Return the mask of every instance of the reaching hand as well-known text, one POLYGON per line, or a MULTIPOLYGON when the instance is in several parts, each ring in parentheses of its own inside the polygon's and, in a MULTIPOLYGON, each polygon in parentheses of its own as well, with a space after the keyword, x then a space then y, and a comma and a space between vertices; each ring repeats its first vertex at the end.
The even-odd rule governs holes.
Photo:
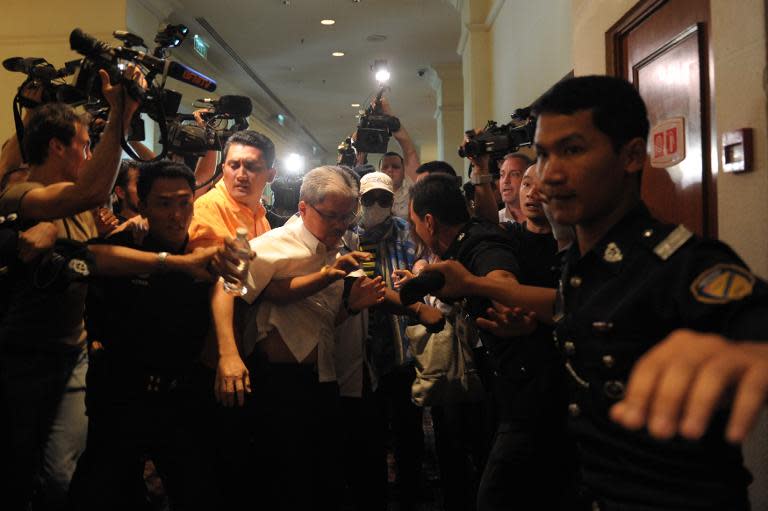
POLYGON ((392 275, 393 283, 393 287, 398 290, 404 283, 410 280, 416 276, 410 271, 405 269, 399 269, 393 271, 392 275))
MULTIPOLYGON (((102 94, 110 106, 110 112, 114 111, 117 114, 123 114, 120 118, 124 131, 128 130, 133 116, 139 106, 141 101, 124 92, 126 87, 122 84, 112 84, 108 73, 104 70, 100 68, 99 73, 102 83, 102 94)), ((127 79, 133 81, 141 91, 146 88, 147 84, 142 73, 139 68, 134 65, 128 65, 122 75, 127 79)))
POLYGON ((679 434, 688 439, 698 439, 705 433, 712 415, 730 388, 735 390, 726 435, 728 440, 735 443, 743 440, 754 424, 768 396, 768 344, 756 342, 733 342, 715 334, 707 334, 682 329, 675 331, 640 358, 633 368, 623 400, 612 407, 610 413, 613 420, 633 431, 647 425, 650 435, 662 439, 667 439, 679 434))
MULTIPOLYGON (((233 238, 227 237, 224 242, 224 246, 218 251, 214 255, 211 261, 211 269, 216 275, 220 276, 227 282, 244 282, 248 272, 248 265, 242 266, 241 253, 241 249, 235 242, 233 238)), ((256 257, 256 253, 250 250, 248 256, 250 260, 256 257)))
POLYGON ((95 221, 99 237, 106 237, 114 232, 119 227, 119 221, 112 211, 102 207, 97 210, 93 216, 95 221))
POLYGON ((487 308, 488 319, 484 318, 477 318, 476 323, 478 327, 489 332, 498 337, 506 338, 527 335, 533 332, 536 328, 537 324, 534 313, 525 311, 520 307, 510 308, 499 304, 496 308, 487 308))
POLYGON ((189 274, 196 279, 206 281, 213 281, 215 276, 211 271, 211 261, 216 254, 224 250, 222 247, 202 247, 195 249, 192 253, 176 256, 169 256, 167 261, 179 270, 189 274))
POLYGON ((348 275, 347 274, 360 268, 362 261, 367 261, 372 258, 372 254, 358 251, 354 251, 337 258, 329 268, 329 275, 333 276, 335 281, 348 275))
POLYGON ((380 276, 373 279, 366 277, 361 277, 356 279, 350 290, 348 302, 350 308, 355 311, 360 311, 363 309, 377 305, 383 302, 385 298, 385 285, 380 276))
POLYGON ((246 393, 251 393, 251 385, 249 377, 249 372, 238 354, 221 356, 218 361, 214 392, 217 402, 227 407, 233 407, 236 403, 239 407, 244 405, 246 393))

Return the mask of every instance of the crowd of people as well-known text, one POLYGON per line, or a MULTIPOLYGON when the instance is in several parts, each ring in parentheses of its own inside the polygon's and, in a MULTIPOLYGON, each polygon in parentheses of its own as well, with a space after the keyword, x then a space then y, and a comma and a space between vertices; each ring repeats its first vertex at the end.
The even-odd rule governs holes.
MULTIPOLYGON (((263 205, 264 188, 276 177, 275 148, 267 136, 249 129, 232 134, 220 154, 220 179, 209 186, 219 155, 210 150, 193 169, 174 159, 142 163, 121 159, 121 139, 139 105, 102 71, 103 93, 110 106, 106 127, 92 152, 87 119, 62 103, 43 104, 26 113, 22 145, 13 138, 3 147, 0 198, 0 440, 4 510, 221 509, 248 504, 259 510, 353 510, 419 509, 423 483, 425 406, 432 415, 444 510, 552 510, 749 509, 747 472, 739 448, 768 397, 768 289, 726 245, 654 219, 639 197, 649 129, 645 104, 631 84, 616 78, 589 76, 560 81, 536 102, 535 160, 517 151, 494 163, 488 155, 471 158, 472 199, 467 198, 455 170, 444 161, 422 162, 404 127, 393 134, 403 153, 386 152, 375 167, 358 151, 356 168, 325 164, 304 174, 294 215, 281 217, 263 205), (414 277, 442 272, 443 286, 413 303, 399 293, 414 277), (148 465, 157 470, 167 502, 156 503, 145 476, 148 465), (396 495, 388 490, 388 449, 396 467, 396 495), (250 239, 248 250, 237 244, 237 235, 250 239)), ((126 75, 141 84, 141 72, 129 66, 126 75)))

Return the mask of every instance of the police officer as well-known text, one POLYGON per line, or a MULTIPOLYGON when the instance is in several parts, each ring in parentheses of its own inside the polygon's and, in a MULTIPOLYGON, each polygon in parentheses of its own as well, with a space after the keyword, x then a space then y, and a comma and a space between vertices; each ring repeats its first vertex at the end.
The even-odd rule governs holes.
MULTIPOLYGON (((711 410, 728 385, 739 386, 726 438, 740 442, 768 392, 766 377, 754 376, 768 366, 766 344, 766 284, 755 277, 730 248, 716 241, 699 239, 683 226, 666 225, 653 218, 640 198, 640 178, 646 159, 646 143, 649 127, 645 105, 630 83, 615 78, 592 76, 576 78, 557 84, 533 105, 538 120, 535 140, 543 192, 555 221, 576 226, 577 240, 566 254, 555 307, 555 339, 564 356, 570 386, 569 429, 577 440, 581 468, 579 486, 580 501, 586 509, 748 509, 747 488, 751 478, 743 466, 740 445, 725 441, 730 409, 711 410)), ((467 283, 457 279, 466 291, 501 298, 502 293, 485 283, 467 283)), ((521 298, 519 290, 507 290, 506 298, 521 298)), ((455 276, 457 268, 445 268, 455 276)))

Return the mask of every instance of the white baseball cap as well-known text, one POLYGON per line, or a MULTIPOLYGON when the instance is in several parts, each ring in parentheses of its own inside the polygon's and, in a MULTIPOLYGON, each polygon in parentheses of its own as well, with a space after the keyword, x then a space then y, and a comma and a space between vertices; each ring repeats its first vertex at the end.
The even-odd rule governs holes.
POLYGON ((381 189, 393 193, 393 184, 391 179, 386 173, 376 171, 378 172, 372 172, 365 175, 361 178, 360 185, 360 192, 361 196, 370 191, 376 189, 381 189))

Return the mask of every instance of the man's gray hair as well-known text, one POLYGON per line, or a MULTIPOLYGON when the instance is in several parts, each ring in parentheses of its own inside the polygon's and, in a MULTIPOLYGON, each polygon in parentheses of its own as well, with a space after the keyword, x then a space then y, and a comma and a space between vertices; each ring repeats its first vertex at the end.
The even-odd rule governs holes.
POLYGON ((307 173, 304 177, 300 190, 300 199, 311 205, 316 205, 322 202, 328 194, 334 194, 356 200, 358 197, 359 187, 352 171, 340 166, 325 165, 316 168, 307 173))

